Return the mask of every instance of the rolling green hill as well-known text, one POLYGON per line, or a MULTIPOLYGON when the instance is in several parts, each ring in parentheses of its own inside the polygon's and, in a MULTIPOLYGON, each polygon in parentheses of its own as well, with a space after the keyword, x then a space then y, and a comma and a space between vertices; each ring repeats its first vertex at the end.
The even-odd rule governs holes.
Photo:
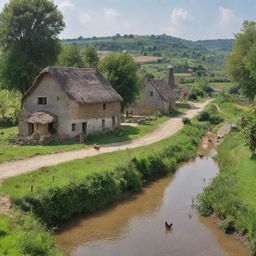
POLYGON ((163 58, 156 61, 152 61, 152 65, 157 62, 158 64, 165 63, 173 63, 176 72, 186 72, 189 67, 193 67, 201 64, 209 71, 222 71, 223 66, 226 55, 232 50, 233 39, 210 40, 190 41, 166 35, 152 35, 148 36, 128 35, 121 36, 118 34, 115 36, 110 37, 86 38, 80 37, 77 39, 66 39, 62 41, 65 44, 74 44, 81 48, 83 48, 89 45, 93 45, 98 51, 109 51, 120 52, 125 51, 131 54, 146 56, 157 56, 163 58))

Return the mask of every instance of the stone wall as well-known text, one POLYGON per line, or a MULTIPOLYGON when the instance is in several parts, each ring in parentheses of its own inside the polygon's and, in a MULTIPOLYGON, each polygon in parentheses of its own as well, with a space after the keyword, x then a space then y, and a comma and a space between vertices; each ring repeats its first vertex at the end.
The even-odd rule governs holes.
POLYGON ((128 111, 133 111, 134 116, 135 115, 152 115, 156 113, 156 112, 160 112, 164 114, 168 114, 169 112, 168 108, 166 108, 166 104, 164 100, 161 97, 156 89, 151 85, 147 83, 146 84, 142 91, 139 99, 133 104, 128 106, 125 110, 125 112, 128 111), (151 91, 153 94, 153 96, 150 95, 151 91))

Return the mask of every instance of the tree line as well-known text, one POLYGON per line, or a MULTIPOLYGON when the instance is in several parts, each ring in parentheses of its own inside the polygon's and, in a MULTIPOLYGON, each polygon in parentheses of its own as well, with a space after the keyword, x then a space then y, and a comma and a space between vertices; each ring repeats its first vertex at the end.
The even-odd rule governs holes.
MULTIPOLYGON (((44 68, 48 66, 61 66, 85 68, 98 66, 111 84, 123 98, 122 108, 134 101, 137 93, 138 93, 139 79, 137 72, 137 66, 133 59, 127 54, 113 54, 100 61, 96 51, 93 47, 87 47, 81 50, 75 46, 63 46, 58 38, 59 33, 65 28, 65 24, 63 15, 53 1, 45 0, 10 0, 9 3, 5 4, 0 16, 0 88, 11 90, 17 90, 24 94, 29 89, 38 73, 44 68)), ((2 91, 3 95, 8 91, 2 91)))

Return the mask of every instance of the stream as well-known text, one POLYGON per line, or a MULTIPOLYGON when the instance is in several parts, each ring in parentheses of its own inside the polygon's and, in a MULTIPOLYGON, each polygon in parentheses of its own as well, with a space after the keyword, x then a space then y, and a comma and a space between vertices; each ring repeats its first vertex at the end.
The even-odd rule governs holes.
POLYGON ((217 153, 212 144, 205 142, 209 140, 205 137, 202 141, 199 148, 199 153, 201 156, 192 161, 181 164, 174 175, 169 175, 145 186, 141 192, 137 194, 131 195, 112 206, 91 216, 80 216, 65 224, 60 228, 56 234, 56 241, 59 248, 73 256, 192 256, 222 256, 226 255, 235 256, 245 256, 250 255, 249 250, 233 235, 228 235, 219 229, 212 218, 206 218, 199 216, 197 210, 192 207, 192 199, 197 195, 202 192, 203 188, 211 182, 212 178, 216 176, 219 170, 217 163, 211 158, 217 153), (173 222, 173 227, 172 231, 165 231, 164 221, 173 222))

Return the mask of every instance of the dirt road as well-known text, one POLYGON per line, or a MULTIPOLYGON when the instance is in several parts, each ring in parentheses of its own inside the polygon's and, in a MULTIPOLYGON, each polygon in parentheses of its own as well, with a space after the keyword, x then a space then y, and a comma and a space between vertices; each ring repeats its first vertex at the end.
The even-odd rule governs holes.
POLYGON ((87 147, 83 149, 71 151, 38 156, 22 160, 7 162, 0 165, 0 181, 1 181, 9 177, 15 176, 24 173, 30 172, 45 166, 57 165, 58 164, 69 161, 99 154, 132 148, 147 145, 159 141, 172 135, 181 129, 183 125, 182 120, 183 117, 193 118, 198 112, 202 111, 205 106, 210 102, 207 101, 203 103, 197 103, 193 105, 193 107, 186 112, 161 124, 158 128, 151 133, 146 135, 130 141, 108 144, 101 145, 100 150, 96 150, 92 147, 87 147))

